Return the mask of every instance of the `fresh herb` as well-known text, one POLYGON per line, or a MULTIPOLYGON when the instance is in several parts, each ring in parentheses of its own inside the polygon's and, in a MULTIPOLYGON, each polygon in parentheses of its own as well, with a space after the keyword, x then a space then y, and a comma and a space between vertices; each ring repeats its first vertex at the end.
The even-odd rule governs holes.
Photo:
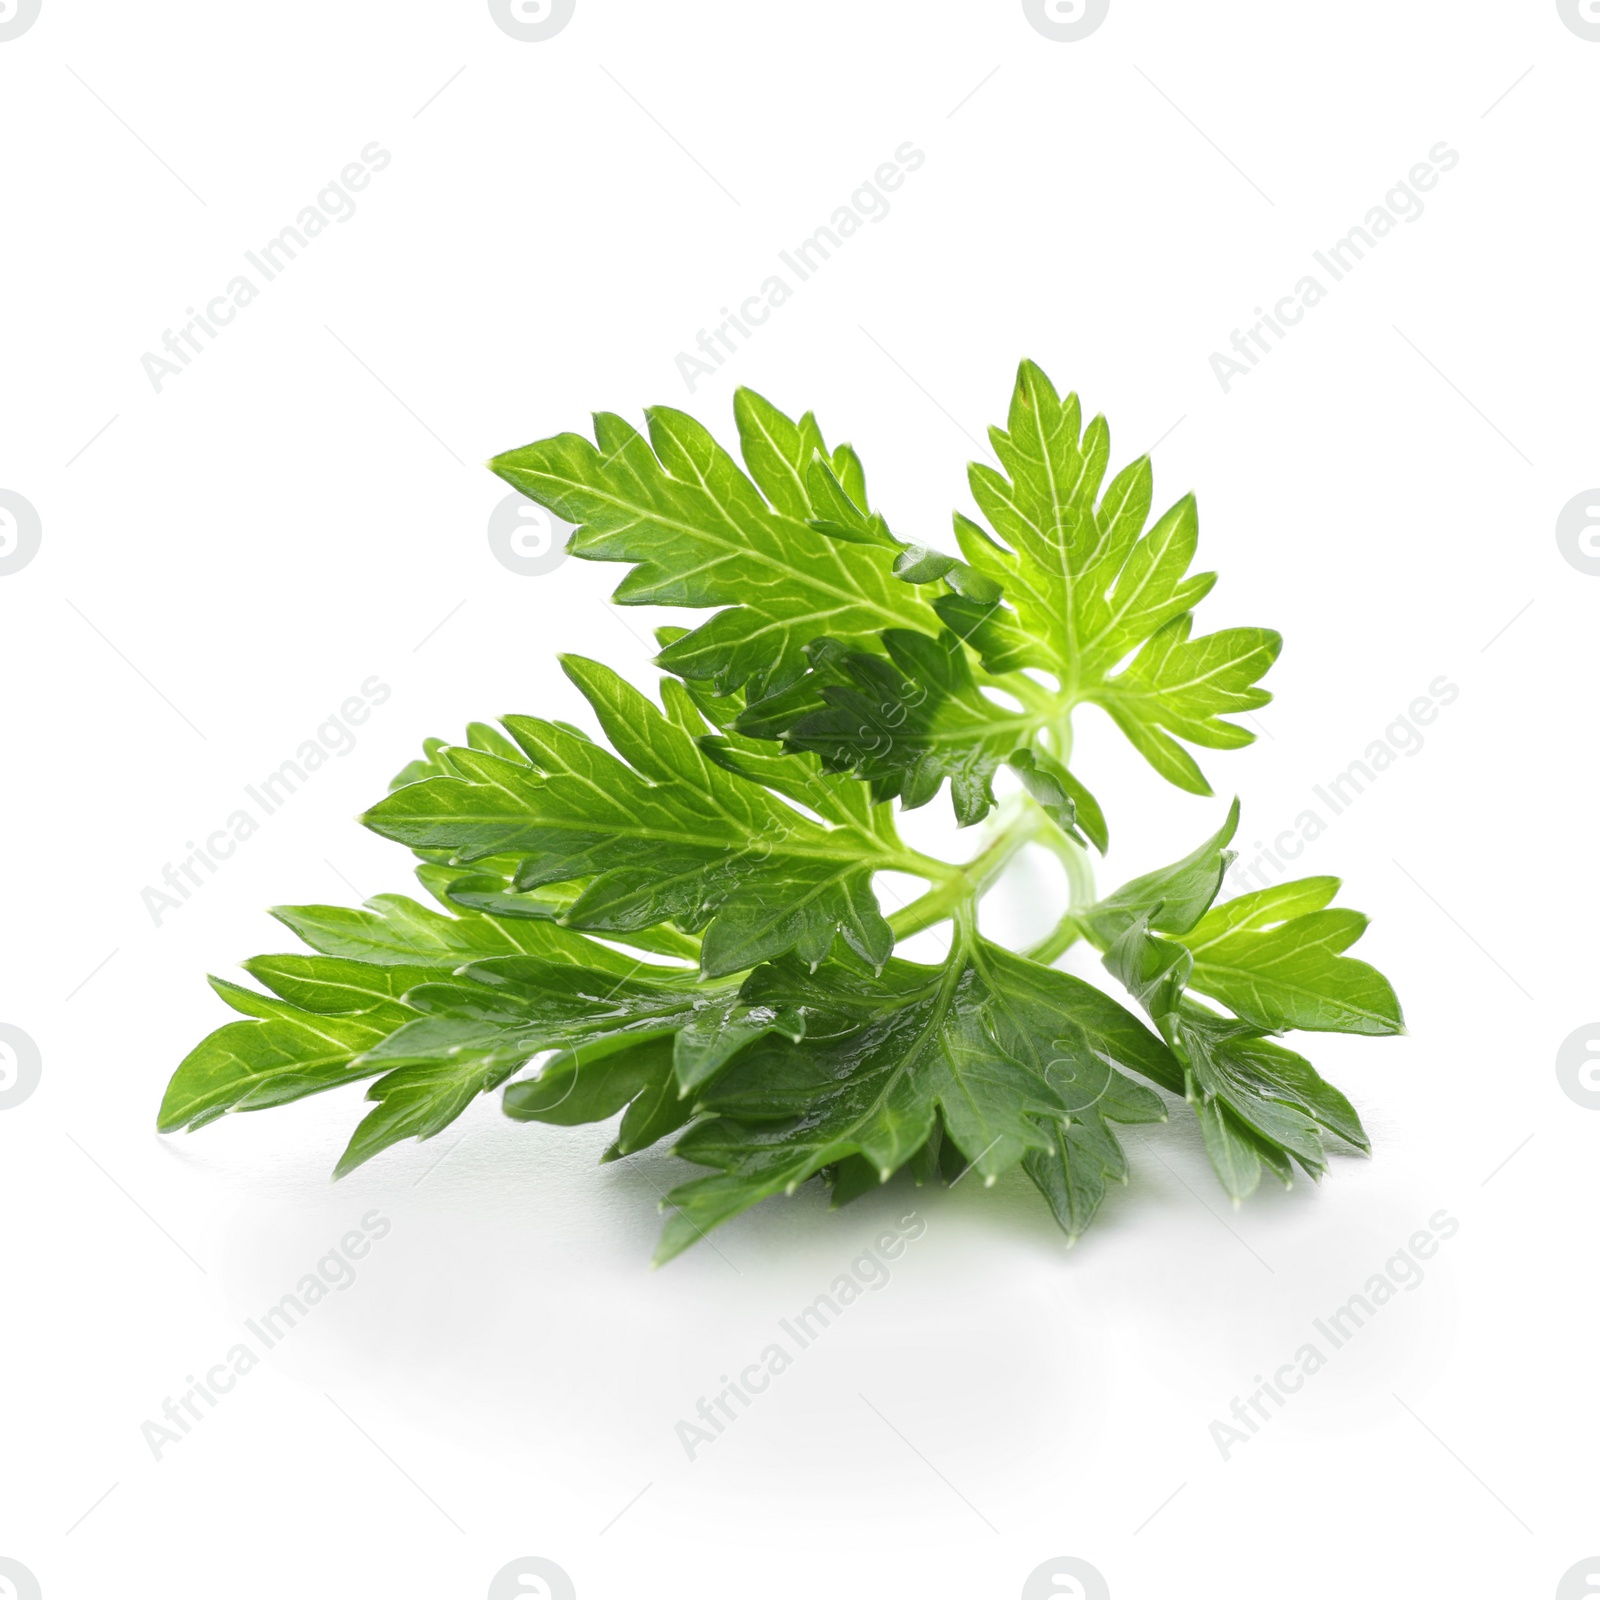
POLYGON ((1330 907, 1339 881, 1313 877, 1218 902, 1239 808, 1192 855, 1096 898, 1088 853, 1108 847, 1105 812, 1071 767, 1073 710, 1098 704, 1160 775, 1192 794, 1211 792, 1191 749, 1236 749, 1253 736, 1231 717, 1261 706, 1279 635, 1256 627, 1193 635, 1194 611, 1216 578, 1190 572, 1199 528, 1192 496, 1151 520, 1151 465, 1142 457, 1107 482, 1109 430, 1025 361, 991 466, 970 467, 972 494, 989 527, 956 514, 957 558, 900 540, 870 505, 860 458, 746 390, 735 395, 743 468, 691 417, 663 407, 648 413, 648 438, 609 413, 596 417, 594 442, 569 433, 497 457, 494 471, 572 525, 574 555, 629 564, 615 600, 712 610, 697 630, 663 629, 659 705, 595 661, 564 659, 606 742, 565 723, 518 715, 427 747, 363 821, 417 853, 420 884, 441 909, 387 895, 358 910, 309 905, 274 913, 314 952, 246 961, 261 990, 212 980, 241 1019, 213 1032, 178 1067, 159 1114, 164 1132, 370 1078, 372 1105, 336 1169, 342 1175, 401 1139, 435 1136, 480 1095, 499 1088, 509 1117, 565 1125, 621 1118, 606 1161, 674 1136, 678 1156, 708 1171, 670 1192, 660 1261, 760 1200, 821 1176, 841 1204, 908 1168, 918 1182, 994 1179, 1020 1164, 1074 1238, 1128 1169, 1117 1127, 1163 1120, 1174 1097, 1193 1108, 1218 1179, 1237 1202, 1270 1174, 1321 1176, 1330 1151, 1368 1150, 1350 1102, 1274 1037, 1289 1030, 1397 1034, 1401 1009, 1386 978, 1346 953, 1367 925, 1359 913, 1330 907), (1008 862, 1032 843, 1059 855, 1072 895, 1054 931, 1031 951, 1008 951, 978 933, 975 906, 1008 862), (990 821, 971 860, 953 865, 902 842, 895 811, 927 804, 946 784, 961 825, 990 821), (1148 1019, 1054 962, 1082 940, 1148 1019), (947 921, 949 954, 932 966, 895 957, 896 940, 947 921), (885 871, 923 879, 927 892, 887 917, 874 885, 885 871))

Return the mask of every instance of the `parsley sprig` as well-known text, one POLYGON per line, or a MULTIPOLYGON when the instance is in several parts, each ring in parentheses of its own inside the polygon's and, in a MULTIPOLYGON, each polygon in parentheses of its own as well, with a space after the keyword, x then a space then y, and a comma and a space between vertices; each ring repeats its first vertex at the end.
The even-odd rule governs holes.
POLYGON ((1097 896, 1089 852, 1108 849, 1105 811, 1072 766, 1073 711, 1099 705, 1158 774, 1186 792, 1211 794, 1192 749, 1235 749, 1253 738, 1233 717, 1261 706, 1280 636, 1260 627, 1194 634, 1194 613, 1216 576, 1191 572, 1199 526, 1192 496, 1153 518, 1151 463, 1143 456, 1109 479, 1110 431, 1024 361, 991 465, 969 468, 978 519, 955 515, 956 557, 898 537, 871 505, 859 456, 745 389, 734 400, 743 465, 686 414, 657 407, 642 434, 616 416, 495 458, 496 473, 571 524, 574 555, 628 564, 615 601, 711 611, 699 627, 662 629, 658 700, 579 656, 562 661, 603 737, 536 716, 470 726, 461 744, 433 740, 362 820, 412 850, 429 906, 404 896, 274 912, 312 951, 245 962, 259 988, 212 980, 239 1018, 202 1040, 175 1072, 159 1114, 165 1132, 368 1079, 370 1109, 337 1166, 342 1175, 402 1139, 433 1137, 480 1095, 500 1088, 510 1118, 567 1125, 620 1119, 605 1161, 664 1141, 701 1173, 670 1191, 660 1261, 761 1200, 820 1177, 841 1204, 907 1169, 920 1184, 1026 1171, 1066 1233, 1076 1238, 1129 1169, 1117 1130, 1191 1108, 1220 1182, 1237 1203, 1270 1174, 1321 1176, 1331 1151, 1366 1153, 1368 1141, 1352 1105, 1278 1038, 1287 1031, 1401 1032, 1400 1005, 1384 976, 1346 953, 1367 923, 1333 904, 1339 880, 1313 877, 1218 902, 1240 809, 1184 859, 1097 896), (1054 930, 1030 950, 1010 951, 978 933, 977 902, 1027 845, 1058 854, 1071 892, 1054 930), (956 819, 982 833, 969 860, 953 864, 907 846, 894 821, 948 787, 956 819), (1079 942, 1093 951, 1130 1003, 1054 965, 1079 942), (931 966, 895 955, 897 940, 948 922, 949 952, 931 966), (922 896, 886 917, 874 883, 886 871, 922 879, 922 896))

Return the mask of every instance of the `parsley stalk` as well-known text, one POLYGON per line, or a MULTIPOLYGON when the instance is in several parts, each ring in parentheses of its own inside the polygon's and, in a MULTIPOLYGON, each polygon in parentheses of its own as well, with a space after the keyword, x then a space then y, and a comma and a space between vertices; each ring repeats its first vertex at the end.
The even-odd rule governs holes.
POLYGON ((953 869, 951 873, 923 896, 889 917, 889 923, 898 940, 959 915, 964 908, 974 905, 989 889, 1009 862, 1028 844, 1055 827, 1041 807, 1026 794, 1016 794, 1000 803, 989 839, 969 862, 953 869))

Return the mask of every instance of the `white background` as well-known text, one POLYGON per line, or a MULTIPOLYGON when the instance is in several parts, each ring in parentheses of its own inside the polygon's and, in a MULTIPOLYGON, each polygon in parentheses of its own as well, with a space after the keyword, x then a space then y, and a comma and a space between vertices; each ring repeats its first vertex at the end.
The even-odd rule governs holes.
MULTIPOLYGON (((41 552, 0 584, 7 879, 0 1018, 38 1041, 42 1085, 0 1120, 0 1554, 31 1570, 45 1597, 479 1596, 514 1557, 558 1562, 581 1596, 1013 1595, 1053 1556, 1092 1562, 1115 1597, 1547 1595, 1596 1550, 1593 1213, 1600 1117, 1561 1092, 1557 1046, 1596 1015, 1594 641, 1600 582, 1560 556, 1558 511, 1597 482, 1594 122, 1600 51, 1538 3, 1181 4, 1119 0, 1090 39, 1052 42, 1017 5, 585 1, 557 38, 517 43, 477 4, 45 4, 36 24, 0 48, 4 205, 0 484, 38 508, 41 552), (588 651, 649 683, 648 616, 604 604, 621 569, 570 561, 543 578, 508 572, 485 535, 504 488, 476 462, 609 409, 681 404, 731 440, 731 387, 743 381, 862 449, 876 502, 901 534, 938 541, 1024 353, 1111 419, 1115 465, 1155 443, 1158 499, 1198 491, 1202 563, 1224 574, 1202 624, 1269 623, 1288 639, 1250 750, 1203 755, 1219 799, 1182 796, 1085 716, 1080 765, 1113 817, 1108 885, 1192 847, 1242 794, 1242 843, 1271 838, 1442 674, 1460 696, 1303 857, 1375 920, 1362 952, 1396 979, 1410 1035, 1310 1042, 1369 1123, 1376 1157, 1230 1211, 1184 1121, 1129 1134, 1134 1177, 1072 1251, 1024 1180, 936 1195, 899 1186, 830 1215, 819 1192, 764 1206, 657 1274, 646 1269, 671 1154, 598 1168, 608 1131, 513 1125, 486 1099, 432 1145, 397 1148, 335 1187, 326 1177, 359 1113, 359 1089, 163 1140, 154 1113, 171 1068, 225 1013, 203 976, 293 941, 261 908, 408 888, 407 856, 352 822, 426 737, 507 711, 580 716, 553 652, 588 651), (692 1463, 673 1425, 912 1206, 928 1224, 892 1273, 692 1463), (158 1462, 140 1429, 373 1207, 393 1224, 359 1272, 158 1462), (1427 1271, 1226 1463, 1207 1430, 1442 1207, 1461 1224, 1427 1271), (724 368, 688 393, 674 359, 909 139, 926 163, 724 368), (159 927, 140 895, 374 673, 394 692, 336 758, 159 927), (1287 340, 1225 395, 1208 361, 1443 140, 1460 163, 1287 340), (373 140, 393 159, 330 228, 158 394, 140 362, 373 140)), ((999 900, 1017 930, 1049 918, 1050 880, 1023 870, 999 900)))

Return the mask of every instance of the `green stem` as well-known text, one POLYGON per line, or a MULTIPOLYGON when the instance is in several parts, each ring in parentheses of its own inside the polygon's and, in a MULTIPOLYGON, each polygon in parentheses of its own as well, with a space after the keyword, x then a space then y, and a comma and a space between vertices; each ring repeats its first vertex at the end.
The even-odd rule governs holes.
POLYGON ((1052 826, 1042 810, 1028 797, 1018 797, 1023 803, 1016 807, 977 856, 910 905, 888 918, 897 939, 902 939, 958 914, 961 908, 975 902, 989 888, 1010 860, 1027 844, 1052 826))
POLYGON ((1045 742, 1063 767, 1070 767, 1073 748, 1072 706, 1069 702, 1064 707, 1058 706, 1052 721, 1045 731, 1045 742))
POLYGON ((1027 952, 1028 958, 1049 966, 1083 935, 1076 914, 1096 900, 1092 865, 1084 848, 1053 826, 1040 841, 1053 851, 1063 863, 1068 880, 1069 904, 1052 932, 1027 952))

